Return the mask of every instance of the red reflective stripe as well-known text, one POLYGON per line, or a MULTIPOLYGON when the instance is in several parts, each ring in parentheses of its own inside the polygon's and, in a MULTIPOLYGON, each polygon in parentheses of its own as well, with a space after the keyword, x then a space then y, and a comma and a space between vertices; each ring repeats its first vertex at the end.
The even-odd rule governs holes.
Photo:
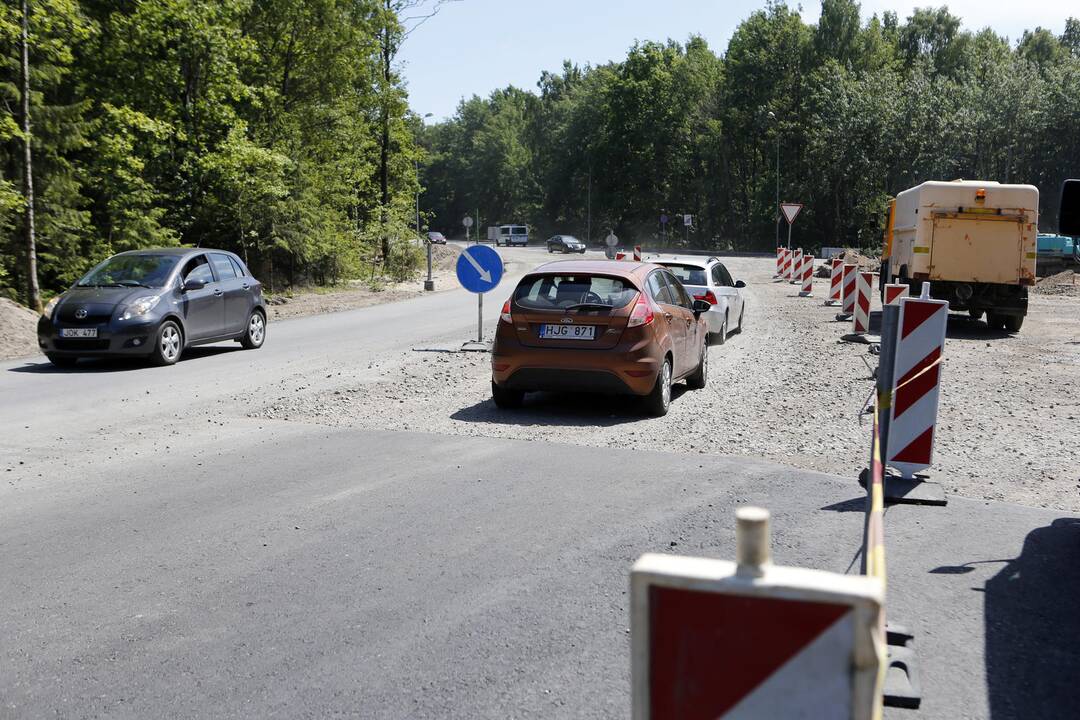
POLYGON ((934 427, 931 426, 900 451, 891 458, 889 462, 919 464, 929 464, 933 441, 933 433, 934 427))
POLYGON ((858 298, 858 302, 860 310, 865 313, 868 313, 870 308, 870 299, 868 295, 860 294, 858 298))
POLYGON ((937 303, 927 303, 909 299, 904 305, 904 314, 901 339, 905 338, 938 311, 942 310, 947 306, 937 303))
POLYGON ((712 720, 722 716, 850 611, 849 606, 835 604, 709 593, 653 586, 649 591, 650 641, 649 674, 650 717, 657 719, 712 720))
POLYGON ((917 378, 915 376, 939 359, 941 355, 941 347, 937 347, 933 351, 914 366, 897 381, 897 387, 894 402, 894 412, 893 417, 897 418, 937 385, 939 378, 940 366, 936 366, 917 378))

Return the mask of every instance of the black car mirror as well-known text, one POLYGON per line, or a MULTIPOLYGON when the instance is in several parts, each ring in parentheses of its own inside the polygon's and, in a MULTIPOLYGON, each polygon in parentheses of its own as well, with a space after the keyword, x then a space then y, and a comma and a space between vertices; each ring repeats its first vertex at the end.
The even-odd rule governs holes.
POLYGON ((701 313, 706 312, 710 310, 713 305, 705 300, 695 299, 692 305, 693 312, 697 315, 701 313))
POLYGON ((736 280, 735 287, 738 288, 744 288, 746 287, 746 283, 742 280, 738 280, 737 282, 736 280))
POLYGON ((1064 182, 1062 188, 1059 211, 1059 234, 1066 236, 1080 236, 1080 179, 1071 179, 1064 182))
POLYGON ((203 289, 205 287, 206 283, 200 280, 194 279, 188 279, 183 283, 182 290, 185 292, 203 289))

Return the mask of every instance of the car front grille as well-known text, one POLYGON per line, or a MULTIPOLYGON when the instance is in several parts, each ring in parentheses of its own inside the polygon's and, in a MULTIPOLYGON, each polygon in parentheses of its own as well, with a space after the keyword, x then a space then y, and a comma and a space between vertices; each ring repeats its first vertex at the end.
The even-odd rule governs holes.
POLYGON ((88 338, 55 338, 52 343, 57 350, 68 351, 98 351, 109 350, 109 339, 88 338))

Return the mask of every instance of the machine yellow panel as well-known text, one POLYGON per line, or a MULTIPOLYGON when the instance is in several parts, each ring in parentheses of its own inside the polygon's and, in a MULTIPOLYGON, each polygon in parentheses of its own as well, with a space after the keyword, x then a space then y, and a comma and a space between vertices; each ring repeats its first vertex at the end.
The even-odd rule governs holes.
POLYGON ((1022 274, 1021 261, 1023 257, 1023 221, 1016 218, 1008 218, 947 216, 934 218, 930 258, 930 279, 985 283, 1017 284, 1022 274))

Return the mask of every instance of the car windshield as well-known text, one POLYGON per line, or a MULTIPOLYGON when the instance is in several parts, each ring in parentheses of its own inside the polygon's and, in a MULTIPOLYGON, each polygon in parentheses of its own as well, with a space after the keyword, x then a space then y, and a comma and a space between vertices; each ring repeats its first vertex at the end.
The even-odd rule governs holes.
POLYGON ((429 238, 436 239, 442 239, 443 237, 442 233, 436 232, 432 232, 428 233, 429 238))
POLYGON ((519 307, 542 310, 563 309, 584 305, 618 308, 626 306, 637 294, 637 289, 626 280, 619 278, 586 274, 564 275, 553 274, 527 277, 522 280, 515 292, 514 301, 519 307))
POLYGON ((102 286, 163 287, 177 262, 177 256, 160 254, 136 254, 114 256, 95 267, 78 282, 78 286, 102 286))
POLYGON ((661 262, 659 264, 667 268, 685 285, 695 285, 704 286, 708 284, 707 279, 706 270, 699 266, 675 263, 661 262))

